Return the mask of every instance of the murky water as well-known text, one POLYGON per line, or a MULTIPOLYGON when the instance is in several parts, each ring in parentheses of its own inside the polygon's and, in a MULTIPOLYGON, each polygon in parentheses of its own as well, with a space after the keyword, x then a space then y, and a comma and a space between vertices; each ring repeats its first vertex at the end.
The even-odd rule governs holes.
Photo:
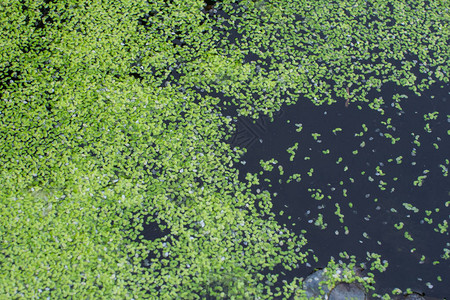
POLYGON ((308 101, 298 101, 296 105, 284 107, 272 124, 266 119, 257 121, 255 125, 248 119, 238 120, 238 130, 232 140, 232 144, 248 147, 248 152, 238 167, 243 181, 247 172, 256 173, 263 171, 259 161, 277 160, 272 171, 265 171, 259 176, 261 184, 257 189, 270 191, 274 196, 273 205, 280 221, 299 234, 305 229, 310 248, 317 257, 319 261, 310 260, 311 268, 302 267, 292 272, 291 276, 307 276, 314 268, 324 267, 331 257, 339 258, 339 252, 346 251, 351 255, 356 255, 359 262, 365 262, 367 252, 375 252, 390 263, 387 271, 381 274, 376 271, 377 293, 389 292, 396 287, 404 291, 408 288, 435 297, 444 297, 450 295, 450 263, 444 257, 450 242, 448 230, 441 233, 439 225, 449 221, 450 181, 445 172, 448 167, 449 145, 450 86, 436 87, 418 97, 409 91, 385 84, 381 93, 370 96, 383 97, 385 103, 381 108, 385 111, 384 115, 363 105, 358 110, 356 102, 345 108, 344 101, 330 106, 315 106, 308 101), (408 95, 401 102, 402 111, 393 107, 393 93, 408 95), (428 120, 424 115, 438 111, 436 120, 428 120))

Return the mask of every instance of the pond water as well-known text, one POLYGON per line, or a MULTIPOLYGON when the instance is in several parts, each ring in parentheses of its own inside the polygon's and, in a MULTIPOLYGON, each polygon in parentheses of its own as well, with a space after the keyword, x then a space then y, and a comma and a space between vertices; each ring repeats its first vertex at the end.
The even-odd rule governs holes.
POLYGON ((256 193, 267 189, 273 196, 273 209, 279 221, 298 234, 304 234, 308 241, 308 248, 317 259, 309 259, 310 267, 302 266, 287 276, 307 276, 316 268, 325 267, 331 256, 339 260, 339 253, 345 251, 350 255, 355 255, 358 262, 366 261, 367 252, 380 254, 389 264, 387 271, 380 273, 375 271, 377 293, 390 293, 395 287, 404 291, 408 288, 435 297, 445 297, 450 295, 450 265, 447 257, 450 246, 449 232, 445 227, 449 222, 450 182, 447 172, 449 167, 450 85, 436 86, 419 96, 406 89, 387 84, 382 87, 381 93, 373 92, 368 98, 382 97, 384 114, 369 108, 366 104, 351 103, 347 108, 344 104, 345 99, 337 104, 316 106, 306 99, 300 99, 295 105, 284 106, 271 123, 268 118, 261 118, 255 122, 251 119, 239 117, 237 123, 237 131, 230 141, 232 145, 246 147, 248 151, 237 166, 243 181, 247 172, 259 174, 260 185, 253 187, 256 193), (400 104, 402 109, 396 108, 392 95, 397 93, 403 95, 400 104), (264 171, 260 161, 276 160, 268 163, 274 169, 264 171))

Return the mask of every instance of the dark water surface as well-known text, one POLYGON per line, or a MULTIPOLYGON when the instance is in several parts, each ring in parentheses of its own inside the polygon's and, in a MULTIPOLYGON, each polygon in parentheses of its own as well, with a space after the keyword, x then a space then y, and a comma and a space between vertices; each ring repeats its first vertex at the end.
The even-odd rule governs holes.
POLYGON ((305 236, 318 261, 308 260, 312 267, 295 270, 291 276, 306 276, 316 268, 325 267, 331 256, 339 260, 339 253, 345 251, 350 255, 356 255, 358 263, 366 261, 367 252, 379 253, 382 259, 390 262, 387 271, 381 274, 375 270, 378 293, 390 292, 396 287, 404 291, 408 288, 435 297, 448 297, 450 293, 450 263, 443 256, 450 243, 448 230, 443 233, 438 233, 438 223, 449 222, 450 181, 444 172, 449 169, 450 145, 448 131, 450 127, 450 86, 435 86, 420 97, 405 89, 385 84, 381 92, 372 94, 367 98, 383 97, 385 104, 380 107, 385 111, 384 115, 362 104, 360 110, 357 103, 350 103, 349 107, 344 107, 345 100, 333 105, 316 106, 307 100, 299 100, 296 105, 285 106, 272 123, 265 117, 254 124, 251 119, 239 118, 237 132, 231 140, 231 144, 247 147, 248 151, 238 168, 243 181, 247 172, 258 173, 262 171, 259 160, 277 159, 272 171, 264 171, 260 177, 260 185, 254 189, 267 190, 273 194, 273 208, 280 222, 299 234, 306 229, 305 236), (394 107, 392 97, 395 93, 407 95, 400 103, 402 111, 394 107), (424 115, 438 111, 437 120, 425 120, 424 115), (292 160, 287 150, 296 143, 298 147, 292 160), (300 174, 301 180, 287 183, 288 177, 294 174, 300 174), (315 224, 321 214, 326 227, 315 224), (393 145, 389 133, 394 138, 400 138, 393 145), (336 213, 338 204, 343 220, 336 213), (405 237, 405 231, 411 235, 412 241, 405 237), (321 200, 314 199, 316 193, 321 200), (431 131, 425 128, 427 122, 431 131))

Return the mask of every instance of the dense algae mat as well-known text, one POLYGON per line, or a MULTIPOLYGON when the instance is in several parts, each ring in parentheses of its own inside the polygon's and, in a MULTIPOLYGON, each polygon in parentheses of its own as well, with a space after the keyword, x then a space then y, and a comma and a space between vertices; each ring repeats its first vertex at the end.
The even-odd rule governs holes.
MULTIPOLYGON (((388 84, 408 89, 419 96, 433 84, 448 84, 449 60, 448 1, 313 1, 225 1, 206 13, 202 1, 120 1, 97 3, 83 2, 3 1, 0 11, 1 17, 1 131, 0 294, 13 298, 77 297, 82 298, 245 298, 302 297, 300 274, 314 261, 303 236, 278 222, 271 208, 274 200, 269 191, 255 190, 260 179, 252 173, 239 180, 236 165, 246 150, 226 144, 235 129, 234 118, 225 115, 230 103, 239 116, 273 115, 285 105, 305 101, 324 106, 335 103, 361 114, 369 108, 382 116, 386 105, 402 111, 403 93, 384 98, 373 94, 388 84)), ((424 118, 424 132, 414 132, 418 144, 438 122, 448 127, 448 112, 430 111, 424 118)), ((429 228, 448 238, 448 219, 439 212, 429 228)), ((436 208, 448 209, 448 199, 432 207, 420 209, 420 218, 433 219, 436 208)), ((382 270, 385 265, 377 253, 371 253, 365 267, 382 270)), ((448 266, 449 245, 440 245, 439 263, 448 266)), ((373 282, 371 274, 361 280, 346 270, 345 277, 332 280, 373 282)), ((448 140, 448 129, 433 144, 442 149, 448 140)), ((444 156, 439 176, 447 177, 448 161, 444 156)), ((403 216, 397 226, 410 230, 403 216)), ((289 154, 300 155, 293 144, 289 154)), ((427 180, 417 177, 417 187, 427 180)), ((391 142, 398 137, 389 131, 391 142)), ((317 189, 312 192, 320 199, 321 193, 317 189)), ((383 130, 389 130, 387 117, 383 130)), ((325 217, 318 224, 330 223, 325 217)), ((350 258, 349 269, 355 264, 350 258)))

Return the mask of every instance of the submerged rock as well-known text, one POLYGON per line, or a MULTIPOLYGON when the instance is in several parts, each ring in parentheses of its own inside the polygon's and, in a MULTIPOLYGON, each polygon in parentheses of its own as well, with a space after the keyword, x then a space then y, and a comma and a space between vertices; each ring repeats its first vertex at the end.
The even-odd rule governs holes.
MULTIPOLYGON (((364 288, 360 284, 354 283, 339 283, 333 287, 334 286, 329 286, 324 282, 328 280, 328 278, 326 274, 323 269, 315 272, 310 275, 304 280, 303 287, 304 290, 308 299, 314 299, 321 298, 319 299, 342 300, 366 300, 366 294, 364 288)), ((337 272, 342 272, 339 268, 337 272)))
POLYGON ((414 292, 410 294, 401 295, 394 298, 396 300, 433 300, 431 299, 435 300, 437 299, 426 297, 414 292))
POLYGON ((405 300, 424 300, 426 299, 422 296, 418 294, 413 293, 415 294, 410 294, 405 297, 405 300))
POLYGON ((304 281, 303 285, 303 289, 304 289, 308 298, 314 298, 322 296, 321 289, 326 295, 331 291, 325 283, 320 284, 321 281, 326 281, 327 279, 326 274, 324 274, 324 270, 318 270, 312 274, 307 277, 304 281))
POLYGON ((360 285, 353 283, 341 283, 337 285, 336 285, 334 289, 330 292, 329 297, 330 300, 364 300, 366 299, 366 295, 364 289, 360 285))

